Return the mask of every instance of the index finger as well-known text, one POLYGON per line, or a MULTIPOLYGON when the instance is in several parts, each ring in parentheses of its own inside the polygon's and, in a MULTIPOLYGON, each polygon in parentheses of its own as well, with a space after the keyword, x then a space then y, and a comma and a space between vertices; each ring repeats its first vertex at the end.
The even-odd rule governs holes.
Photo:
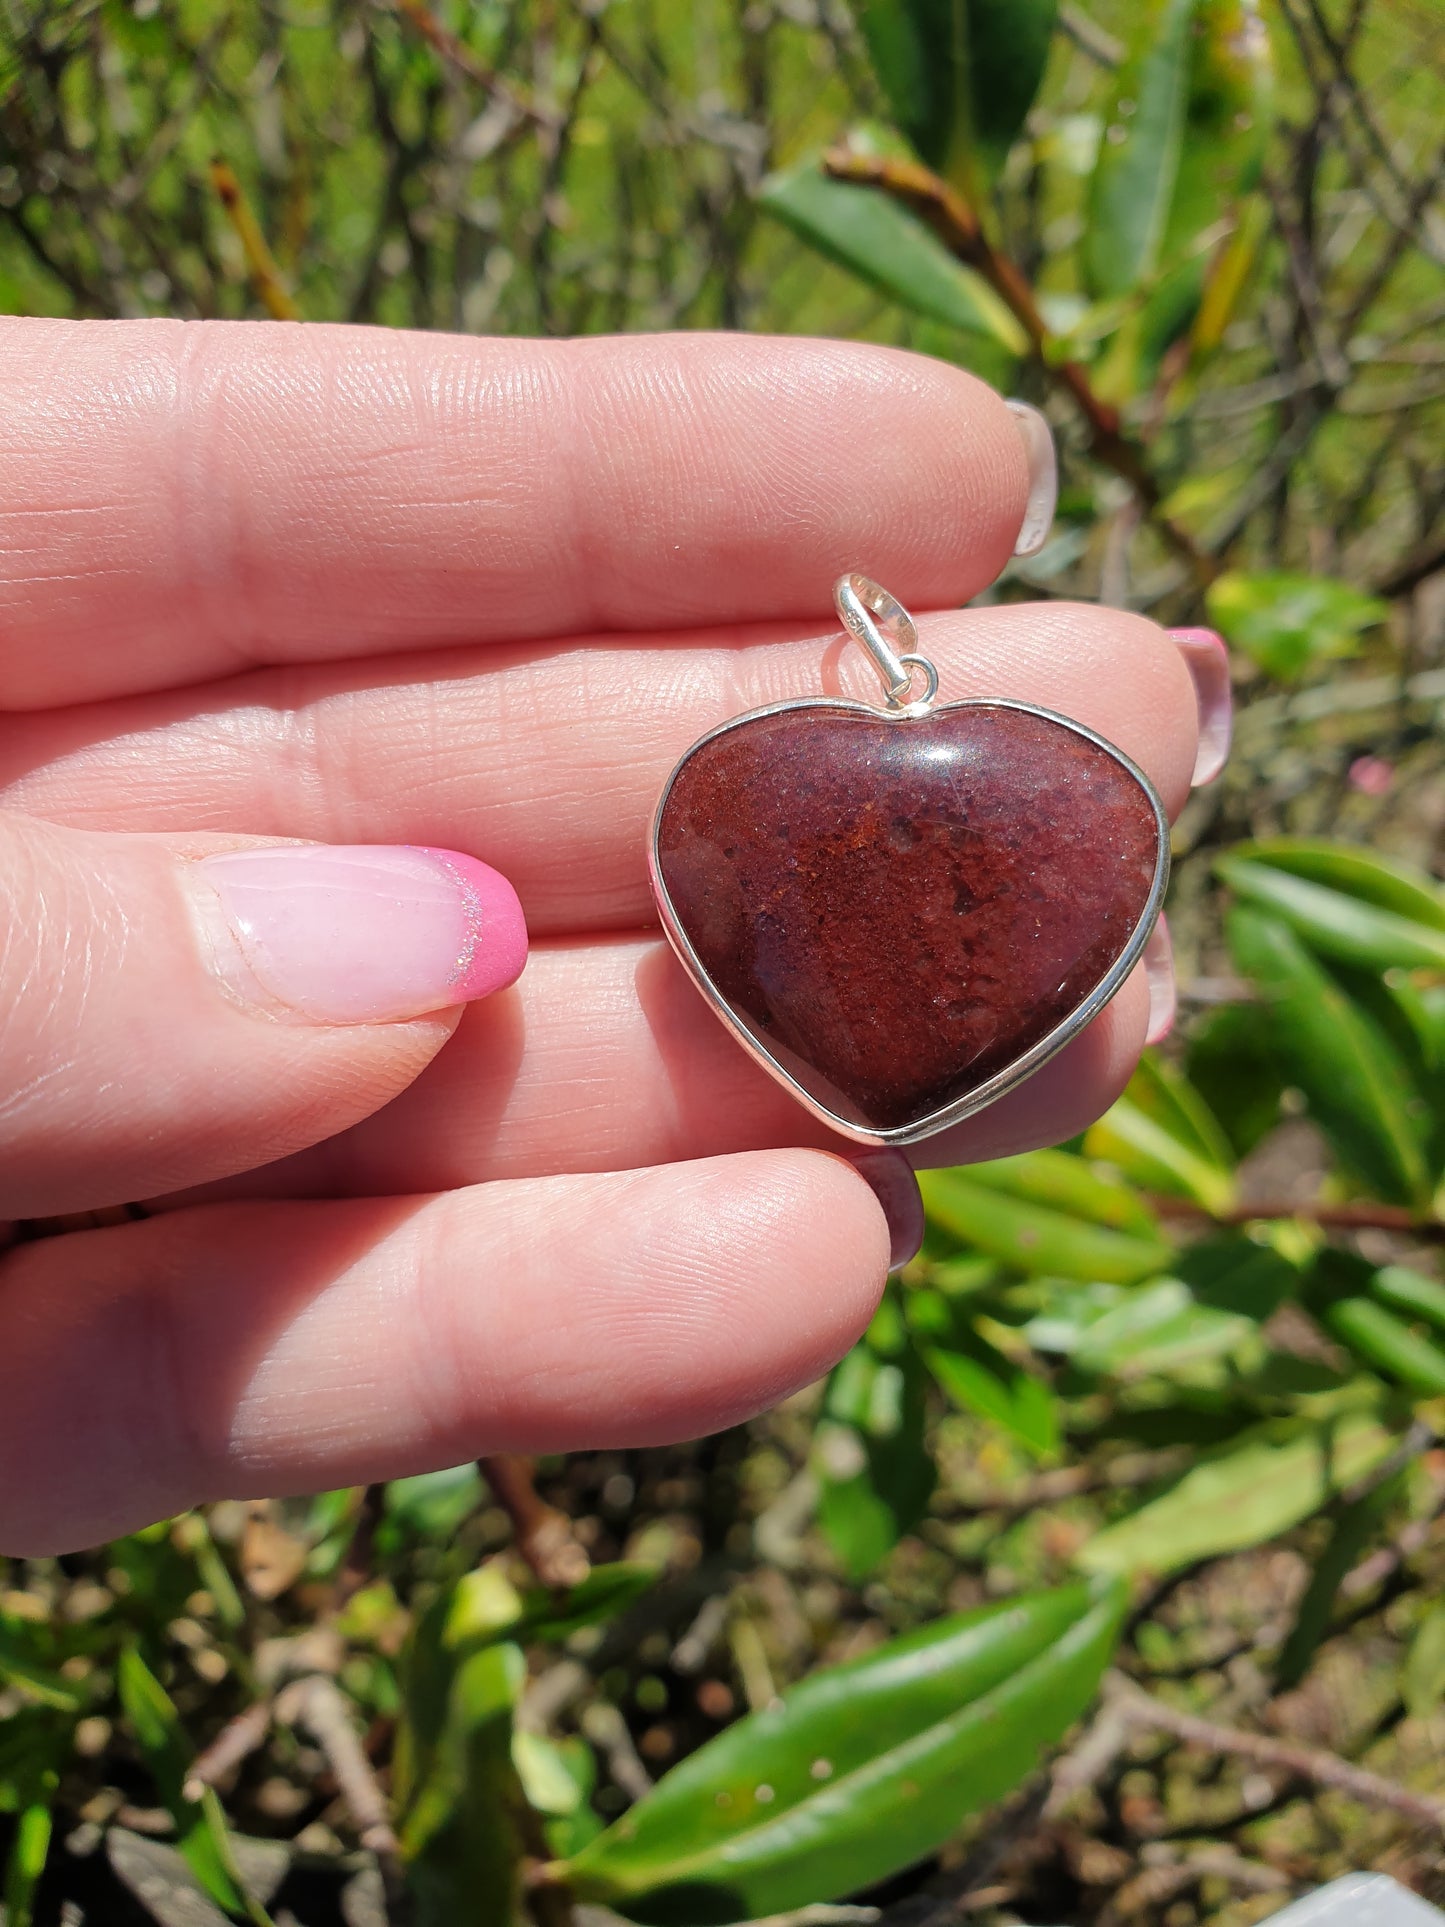
POLYGON ((468 642, 828 614, 832 579, 859 567, 918 609, 961 603, 993 579, 1010 555, 1029 495, 1025 443, 1003 401, 958 368, 893 349, 821 340, 699 335, 521 342, 294 323, 0 320, 0 405, 8 456, 0 468, 0 707, 26 708, 205 680, 243 667, 468 642))

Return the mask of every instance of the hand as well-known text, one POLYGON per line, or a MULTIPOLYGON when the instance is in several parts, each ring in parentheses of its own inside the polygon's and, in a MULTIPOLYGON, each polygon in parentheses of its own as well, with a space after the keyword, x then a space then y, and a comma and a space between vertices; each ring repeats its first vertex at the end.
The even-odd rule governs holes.
MULTIPOLYGON (((1030 505, 1030 435, 990 391, 952 367, 868 346, 726 337, 510 342, 273 325, 0 321, 0 901, 0 1215, 16 1222, 0 1270, 0 1548, 15 1554, 80 1546, 212 1497, 301 1491, 402 1475, 479 1454, 659 1442, 728 1425, 819 1375, 865 1325, 917 1197, 895 1153, 854 1163, 724 1035, 654 931, 644 831, 667 769, 705 727, 760 702, 816 692, 838 655, 827 597, 841 569, 863 567, 916 609, 949 609, 986 587, 1008 560, 1030 505), (98 1210, 123 1221, 36 1239, 18 1222, 98 1210), (143 1222, 106 1208, 158 1199, 143 1222)), ((1184 653, 1146 620, 1100 608, 1055 604, 933 614, 920 627, 948 692, 1020 697, 1072 714, 1127 750, 1177 810, 1195 772, 1197 702, 1184 653)), ((1145 1039, 1150 995, 1140 973, 1071 1049, 992 1110, 921 1148, 934 1163, 993 1156, 1068 1137, 1113 1100, 1145 1039)))

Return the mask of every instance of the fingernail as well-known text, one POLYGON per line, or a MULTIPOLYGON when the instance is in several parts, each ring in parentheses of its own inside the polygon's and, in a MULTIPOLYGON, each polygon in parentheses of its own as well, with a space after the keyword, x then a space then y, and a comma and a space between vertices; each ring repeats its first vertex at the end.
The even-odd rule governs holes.
POLYGON ((899 1151, 881 1148, 852 1154, 850 1161, 873 1190, 885 1214, 890 1234, 890 1270, 897 1270, 916 1256, 923 1242, 925 1224, 922 1198, 912 1166, 899 1151))
POLYGON ((1161 914, 1146 944, 1143 955, 1143 962, 1149 993, 1149 1012, 1146 1043, 1151 1046, 1162 1042, 1173 1028, 1177 1009, 1177 996, 1172 945, 1166 918, 1161 914))
POLYGON ((1228 757, 1232 736, 1232 693, 1228 652, 1221 636, 1206 628, 1178 628, 1167 631, 1183 656, 1195 686, 1199 729, 1197 753, 1192 782, 1195 787, 1208 783, 1220 773, 1228 757))
POLYGON ((1054 438, 1046 418, 1037 408, 1020 400, 1009 400, 1006 405, 1014 417, 1026 450, 1029 478, 1029 490, 1023 519, 1014 547, 1014 555, 1021 557, 1031 556, 1041 549, 1052 527, 1058 497, 1058 468, 1054 438))
POLYGON ((272 846, 217 854, 189 866, 211 965, 234 996, 277 1014, 324 1025, 401 1021, 488 995, 514 981, 525 963, 527 939, 521 906, 509 881, 469 855, 421 846, 272 846))

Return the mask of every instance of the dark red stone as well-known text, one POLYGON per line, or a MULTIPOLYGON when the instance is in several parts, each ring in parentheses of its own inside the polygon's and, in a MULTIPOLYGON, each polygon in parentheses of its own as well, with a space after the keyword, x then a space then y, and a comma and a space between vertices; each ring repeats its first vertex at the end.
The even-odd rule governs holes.
POLYGON ((676 774, 661 813, 657 862, 674 913, 717 991, 757 1041, 830 1111, 870 1130, 899 1130, 964 1097, 1019 1059, 1081 1005, 1127 948, 1146 906, 1160 853, 1159 825, 1148 791, 1116 757, 1067 725, 1004 705, 950 705, 921 718, 890 720, 840 706, 803 707, 746 720, 697 746, 676 774))

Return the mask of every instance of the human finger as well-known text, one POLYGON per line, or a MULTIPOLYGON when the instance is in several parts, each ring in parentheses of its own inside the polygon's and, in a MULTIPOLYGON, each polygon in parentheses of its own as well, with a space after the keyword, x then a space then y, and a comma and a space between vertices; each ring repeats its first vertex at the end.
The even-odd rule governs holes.
POLYGON ((0 1484, 0 1549, 11 1556, 74 1549, 214 1497, 290 1493, 391 1478, 485 1453, 635 1446, 697 1436, 736 1422, 815 1378, 851 1343, 871 1315, 890 1259, 889 1227, 871 1185, 839 1157, 797 1150, 743 1155, 654 1170, 497 1184, 425 1198, 206 1207, 18 1247, 0 1261, 0 1464, 27 1472, 0 1484))
POLYGON ((1030 500, 1030 436, 985 385, 950 365, 890 349, 835 341, 700 334, 526 342, 319 325, 0 319, 0 406, 7 428, 0 483, 0 707, 33 707, 220 677, 251 663, 331 659, 442 645, 776 617, 823 617, 832 579, 861 560, 918 607, 961 603, 998 575, 1024 524, 1030 500))
MULTIPOLYGON (((60 820, 155 830, 185 825, 361 841, 419 841, 469 850, 503 868, 517 886, 534 934, 634 928, 652 918, 645 831, 668 770, 693 740, 728 717, 757 705, 836 688, 877 698, 866 660, 837 637, 762 641, 747 631, 453 653, 446 658, 251 675, 200 691, 0 720, 0 798, 60 820)), ((1193 684, 1179 651, 1160 629, 1136 614, 1058 602, 938 613, 920 620, 920 645, 938 664, 942 701, 982 695, 1022 699, 1069 715, 1112 740, 1151 775, 1172 815, 1183 804, 1196 762, 1197 710, 1193 684)))
POLYGON ((522 969, 527 938, 515 895, 502 876, 461 853, 416 849, 239 844, 235 838, 170 839, 69 829, 7 811, 0 822, 0 1218, 46 1216, 123 1201, 243 1169, 340 1131, 403 1089, 449 1037, 460 1005, 504 986, 522 969))
MULTIPOLYGON (((447 1050, 388 1107, 324 1144, 216 1187, 209 1195, 311 1197, 409 1193, 544 1174, 625 1169, 801 1143, 847 1152, 846 1142, 812 1117, 742 1049, 707 1007, 664 943, 654 937, 539 945, 513 994, 468 1010, 447 1050)), ((1143 1044, 1150 1000, 1143 972, 1136 972, 1109 1006, 1067 1049, 989 1109, 906 1152, 919 1169, 975 1161, 1062 1141, 1082 1130, 1108 1107, 1128 1080, 1143 1044)))

